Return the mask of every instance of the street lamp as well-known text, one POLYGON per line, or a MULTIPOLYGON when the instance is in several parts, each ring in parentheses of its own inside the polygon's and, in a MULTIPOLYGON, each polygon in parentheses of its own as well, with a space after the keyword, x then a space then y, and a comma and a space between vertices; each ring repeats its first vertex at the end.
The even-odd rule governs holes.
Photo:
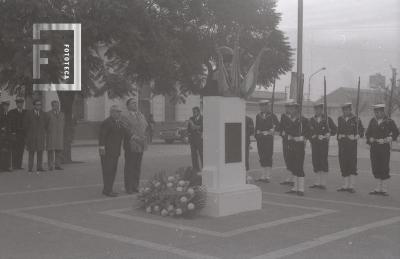
POLYGON ((327 67, 323 67, 319 69, 313 73, 309 76, 308 85, 308 99, 309 103, 311 101, 310 99, 311 89, 311 85, 310 83, 313 76, 320 72, 327 69, 325 68, 327 67))

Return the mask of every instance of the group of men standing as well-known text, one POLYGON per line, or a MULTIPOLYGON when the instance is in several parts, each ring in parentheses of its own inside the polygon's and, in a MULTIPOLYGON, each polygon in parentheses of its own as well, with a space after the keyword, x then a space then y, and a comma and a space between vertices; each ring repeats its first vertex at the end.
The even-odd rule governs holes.
POLYGON ((132 194, 138 192, 143 154, 147 147, 148 138, 147 134, 148 124, 145 117, 137 108, 137 104, 136 99, 131 98, 126 101, 127 111, 124 115, 121 109, 116 105, 111 106, 110 111, 110 116, 102 122, 99 135, 99 152, 101 161, 103 180, 103 190, 102 192, 105 196, 114 197, 118 196, 118 193, 113 191, 113 186, 116 174, 119 157, 121 153, 121 148, 123 145, 125 162, 124 171, 124 178, 125 190, 127 194, 132 194))
POLYGON ((65 120, 64 115, 60 110, 60 105, 58 101, 51 101, 52 110, 45 112, 42 109, 42 104, 40 100, 33 100, 33 110, 28 110, 24 109, 24 98, 17 98, 15 101, 16 105, 15 109, 9 110, 10 102, 1 102, 0 123, 0 171, 10 171, 22 169, 23 157, 25 146, 29 154, 28 161, 28 172, 33 172, 34 157, 36 153, 37 160, 36 167, 38 172, 45 171, 43 164, 43 151, 47 150, 48 160, 48 170, 62 170, 61 166, 62 152, 64 148, 64 132, 65 120))
MULTIPOLYGON (((295 102, 285 104, 285 111, 280 120, 271 111, 270 103, 264 100, 260 105, 260 113, 257 114, 254 132, 257 143, 260 164, 263 169, 261 175, 256 181, 269 183, 273 159, 273 151, 274 135, 277 131, 282 138, 283 156, 289 174, 286 180, 280 184, 292 186, 288 193, 293 193, 302 196, 304 195, 304 179, 305 175, 304 168, 305 150, 307 139, 310 143, 312 152, 312 163, 316 178, 315 184, 311 185, 310 188, 326 190, 327 174, 329 170, 328 160, 329 144, 331 137, 336 135, 339 149, 339 161, 341 174, 344 184, 336 191, 354 193, 355 178, 357 174, 357 141, 365 135, 370 148, 370 156, 373 176, 377 179, 377 187, 370 194, 387 196, 387 181, 390 177, 389 171, 390 153, 390 143, 398 138, 399 131, 394 121, 385 114, 385 105, 381 104, 373 106, 375 116, 370 121, 366 132, 360 119, 352 113, 352 103, 347 103, 342 106, 343 115, 339 117, 337 127, 332 119, 324 113, 324 104, 318 104, 314 106, 315 115, 310 120, 301 115, 301 106, 295 102)), ((252 120, 248 117, 246 121, 246 128, 249 136, 252 131, 252 120)), ((248 155, 246 155, 246 166, 248 170, 248 155)), ((249 148, 249 141, 247 147, 249 148)))

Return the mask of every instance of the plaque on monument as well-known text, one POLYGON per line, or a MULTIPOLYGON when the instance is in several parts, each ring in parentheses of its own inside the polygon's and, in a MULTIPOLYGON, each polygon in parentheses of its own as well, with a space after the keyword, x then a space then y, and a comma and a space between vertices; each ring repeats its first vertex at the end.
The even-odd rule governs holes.
POLYGON ((225 163, 238 163, 242 161, 242 153, 241 155, 242 149, 242 124, 240 123, 225 123, 225 163))

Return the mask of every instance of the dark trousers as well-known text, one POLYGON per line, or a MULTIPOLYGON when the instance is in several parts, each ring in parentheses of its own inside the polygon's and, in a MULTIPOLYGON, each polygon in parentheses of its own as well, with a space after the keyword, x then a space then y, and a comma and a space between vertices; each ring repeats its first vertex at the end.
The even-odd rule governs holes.
POLYGON ((102 155, 104 156, 100 156, 101 160, 102 171, 103 181, 103 192, 105 193, 109 193, 113 191, 113 186, 115 179, 117 168, 119 156, 113 155, 102 155))
POLYGON ((249 154, 250 146, 250 142, 247 142, 246 140, 245 156, 245 165, 247 172, 250 168, 249 167, 249 154))
POLYGON ((378 144, 374 143, 371 145, 370 152, 370 156, 372 171, 373 174, 376 179, 385 180, 390 178, 390 173, 389 175, 390 169, 389 165, 390 161, 390 144, 378 144))
POLYGON ((202 140, 191 140, 190 143, 191 152, 192 166, 195 171, 200 171, 199 158, 201 162, 202 167, 203 165, 203 145, 202 140))
POLYGON ((18 169, 22 168, 23 155, 24 151, 25 142, 24 141, 24 137, 22 136, 17 136, 17 140, 13 143, 11 157, 12 155, 12 166, 14 169, 18 169))
POLYGON ((301 142, 289 141, 288 144, 287 157, 288 161, 289 171, 291 171, 293 175, 299 177, 303 177, 305 176, 304 169, 305 149, 305 142, 301 142))
POLYGON ((11 152, 9 151, 0 151, 0 171, 7 170, 11 169, 10 168, 11 162, 11 152))
POLYGON ((347 177, 351 175, 357 175, 357 141, 355 141, 347 139, 343 139, 338 141, 339 149, 339 161, 341 172, 342 177, 347 177))
POLYGON ((282 149, 285 165, 286 165, 286 169, 289 169, 288 162, 288 154, 287 156, 288 150, 288 141, 286 137, 283 137, 282 140, 282 149))
POLYGON ((49 150, 47 151, 48 159, 48 165, 49 169, 53 169, 55 167, 61 167, 61 162, 62 150, 49 150))
POLYGON ((28 162, 28 170, 31 171, 32 171, 33 167, 34 158, 35 152, 37 156, 37 170, 43 170, 42 162, 43 160, 43 151, 29 151, 28 162))
POLYGON ((273 145, 273 136, 260 136, 258 137, 257 138, 257 146, 259 157, 260 165, 263 167, 272 167, 273 145))
POLYGON ((127 150, 125 150, 125 157, 124 178, 125 188, 126 192, 130 192, 137 191, 138 187, 139 187, 139 183, 141 171, 141 166, 143 154, 143 152, 134 152, 127 150))
POLYGON ((312 155, 312 161, 314 172, 328 172, 328 167, 329 169, 328 162, 328 158, 329 142, 326 140, 313 140, 311 141, 312 155))

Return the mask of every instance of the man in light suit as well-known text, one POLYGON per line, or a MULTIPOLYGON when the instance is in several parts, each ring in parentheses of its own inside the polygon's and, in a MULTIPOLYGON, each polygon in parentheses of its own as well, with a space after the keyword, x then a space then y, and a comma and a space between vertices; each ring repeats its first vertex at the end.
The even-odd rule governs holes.
POLYGON ((147 139, 146 130, 148 126, 145 116, 139 111, 138 111, 136 99, 134 98, 129 98, 126 103, 128 112, 121 117, 122 124, 125 130, 124 144, 125 156, 124 181, 127 194, 132 194, 139 191, 138 190, 141 170, 141 166, 143 154, 147 147, 147 139))
POLYGON ((48 168, 50 171, 54 169, 59 170, 63 170, 61 167, 61 160, 62 152, 64 148, 64 130, 65 122, 64 113, 60 111, 60 105, 58 101, 55 100, 51 102, 52 110, 47 113, 48 119, 48 123, 46 143, 48 158, 48 168))

